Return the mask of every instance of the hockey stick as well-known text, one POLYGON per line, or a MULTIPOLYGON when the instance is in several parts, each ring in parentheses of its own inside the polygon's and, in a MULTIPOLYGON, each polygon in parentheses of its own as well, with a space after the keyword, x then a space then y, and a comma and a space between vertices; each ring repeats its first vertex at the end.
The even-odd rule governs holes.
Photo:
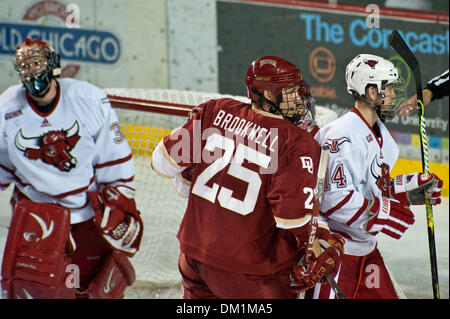
MULTIPOLYGON (((424 109, 422 91, 421 76, 419 63, 400 34, 397 30, 393 30, 393 31, 389 38, 389 43, 406 63, 412 71, 416 82, 417 102, 419 109, 419 122, 421 146, 422 167, 424 173, 429 173, 428 158, 428 145, 426 131, 426 127, 424 119, 424 109)), ((433 210, 427 197, 425 199, 429 247, 433 293, 435 299, 439 299, 440 297, 438 277, 438 272, 436 252, 435 241, 433 215, 433 210)))
MULTIPOLYGON (((310 230, 304 258, 305 262, 305 265, 309 265, 311 261, 314 254, 314 242, 316 238, 316 234, 318 226, 319 210, 320 204, 320 200, 323 190, 325 181, 326 173, 329 151, 330 146, 322 146, 322 149, 320 157, 318 170, 317 181, 316 186, 314 191, 316 203, 315 203, 311 217, 310 230)), ((345 297, 341 290, 332 276, 328 274, 325 276, 331 287, 339 299, 345 299, 345 297)), ((299 294, 299 298, 304 297, 304 292, 299 294)))

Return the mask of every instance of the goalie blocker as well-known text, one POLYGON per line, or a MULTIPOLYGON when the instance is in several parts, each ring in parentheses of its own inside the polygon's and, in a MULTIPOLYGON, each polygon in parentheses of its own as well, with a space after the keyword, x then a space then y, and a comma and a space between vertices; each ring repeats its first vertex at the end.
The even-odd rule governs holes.
POLYGON ((139 213, 135 208, 134 199, 125 197, 116 187, 106 187, 102 193, 91 193, 89 197, 101 199, 104 206, 97 200, 92 203, 97 209, 95 219, 70 226, 70 210, 59 205, 54 204, 33 202, 24 198, 16 202, 5 249, 2 267, 2 298, 42 298, 46 299, 97 298, 114 299, 123 297, 124 290, 135 281, 134 269, 127 257, 134 255, 139 246, 143 228, 139 213), (74 278, 81 275, 82 280, 87 268, 91 272, 92 264, 81 262, 90 259, 84 248, 91 244, 102 249, 96 254, 104 257, 98 263, 96 274, 84 278, 92 278, 88 284, 84 283, 84 290, 80 294, 79 278, 74 278), (84 241, 80 240, 88 227, 93 228, 95 233, 95 227, 101 230, 97 234, 84 241), (75 259, 79 270, 72 273, 73 267, 68 267, 75 259), (107 193, 114 194, 112 200, 108 201, 107 193), (104 211, 109 212, 107 217, 101 215, 104 211), (98 210, 102 207, 109 207, 101 212, 98 210), (102 222, 108 226, 102 228, 102 222))

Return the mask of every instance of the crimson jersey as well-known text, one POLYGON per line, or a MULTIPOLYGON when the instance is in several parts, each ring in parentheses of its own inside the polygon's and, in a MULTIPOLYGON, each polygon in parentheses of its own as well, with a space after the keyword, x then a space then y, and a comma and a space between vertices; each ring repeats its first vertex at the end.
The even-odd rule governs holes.
POLYGON ((193 172, 187 208, 178 233, 181 249, 184 253, 204 263, 232 272, 263 275, 271 274, 291 266, 298 261, 296 238, 291 234, 307 231, 314 201, 313 190, 316 183, 316 170, 321 148, 311 135, 279 116, 253 109, 247 104, 231 99, 225 98, 206 102, 199 107, 199 111, 193 114, 184 125, 162 140, 153 153, 152 166, 159 174, 172 177, 190 167, 193 172))

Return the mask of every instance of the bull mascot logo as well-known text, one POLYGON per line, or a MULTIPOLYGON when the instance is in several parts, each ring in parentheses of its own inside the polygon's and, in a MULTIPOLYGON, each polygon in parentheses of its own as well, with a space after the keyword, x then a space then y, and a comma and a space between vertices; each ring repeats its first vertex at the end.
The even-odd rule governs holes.
POLYGON ((376 184, 381 191, 383 196, 388 197, 389 197, 390 181, 389 169, 389 165, 384 163, 380 164, 378 163, 377 156, 375 156, 371 164, 370 169, 372 175, 375 179, 376 180, 376 184), (381 174, 377 173, 380 171, 381 174))
POLYGON ((343 137, 336 139, 329 139, 323 144, 330 147, 330 153, 336 153, 340 151, 339 146, 345 142, 347 142, 351 143, 350 139, 349 138, 344 136, 345 137, 343 137))
POLYGON ((378 64, 378 61, 374 60, 370 60, 364 59, 364 63, 368 65, 373 69, 375 69, 376 64, 378 64))
POLYGON ((77 121, 67 130, 50 131, 38 137, 25 137, 20 129, 16 135, 15 142, 16 147, 23 152, 26 157, 33 160, 41 159, 45 163, 57 167, 60 171, 67 172, 76 167, 78 160, 69 153, 74 147, 80 138, 79 131, 79 125, 77 121))

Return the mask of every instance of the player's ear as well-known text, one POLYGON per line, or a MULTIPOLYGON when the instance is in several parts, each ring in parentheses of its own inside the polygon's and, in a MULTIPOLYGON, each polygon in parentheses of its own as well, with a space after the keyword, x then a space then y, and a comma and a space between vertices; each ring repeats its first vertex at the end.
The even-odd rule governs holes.
POLYGON ((273 102, 275 102, 271 91, 269 90, 264 90, 264 94, 263 92, 265 98, 273 102))
POLYGON ((367 100, 370 101, 376 101, 378 98, 378 91, 376 87, 377 86, 369 85, 366 89, 366 93, 365 95, 367 100))

